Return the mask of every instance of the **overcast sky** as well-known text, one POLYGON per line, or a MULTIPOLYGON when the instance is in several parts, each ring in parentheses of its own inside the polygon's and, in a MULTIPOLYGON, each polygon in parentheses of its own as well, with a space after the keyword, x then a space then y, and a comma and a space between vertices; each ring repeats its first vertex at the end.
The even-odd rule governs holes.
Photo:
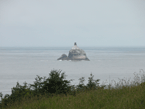
POLYGON ((112 46, 115 47, 122 46, 124 47, 145 46, 145 0, 0 0, 0 47, 38 47, 69 46, 73 46, 73 42, 77 42, 78 46, 108 47, 112 46))

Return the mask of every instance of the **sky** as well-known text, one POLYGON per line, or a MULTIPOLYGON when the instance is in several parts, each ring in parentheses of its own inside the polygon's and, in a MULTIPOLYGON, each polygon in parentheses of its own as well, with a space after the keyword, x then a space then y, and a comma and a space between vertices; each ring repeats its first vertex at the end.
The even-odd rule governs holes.
POLYGON ((145 47, 145 0, 0 0, 0 47, 62 47, 73 46, 76 41, 78 46, 93 47, 145 47))

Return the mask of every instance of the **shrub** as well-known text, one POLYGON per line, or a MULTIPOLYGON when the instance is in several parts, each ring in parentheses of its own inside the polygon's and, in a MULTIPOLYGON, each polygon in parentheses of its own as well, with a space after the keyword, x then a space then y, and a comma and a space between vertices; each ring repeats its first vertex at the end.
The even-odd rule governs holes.
POLYGON ((80 81, 79 85, 75 86, 74 85, 70 85, 70 82, 73 80, 65 80, 66 75, 65 74, 65 73, 60 70, 53 70, 49 73, 49 77, 48 78, 44 77, 41 77, 37 75, 33 84, 29 84, 29 86, 25 81, 24 85, 20 85, 17 81, 16 87, 14 87, 13 86, 11 95, 7 94, 3 97, 2 98, 2 93, 0 93, 0 96, 2 100, 0 103, 0 107, 4 107, 8 105, 12 104, 17 101, 17 103, 22 102, 23 99, 27 99, 32 98, 36 96, 37 99, 41 99, 41 95, 48 95, 49 97, 53 95, 61 94, 66 95, 68 94, 73 95, 75 96, 77 91, 78 92, 84 91, 90 89, 96 89, 100 88, 99 83, 98 84, 99 80, 100 79, 94 80, 93 79, 94 76, 91 74, 89 78, 87 86, 86 84, 85 86, 83 82, 85 81, 84 77, 83 77, 79 79, 80 81))
POLYGON ((69 80, 64 80, 66 76, 65 73, 60 70, 56 71, 58 70, 52 70, 50 73, 48 78, 44 77, 45 78, 37 76, 38 77, 34 79, 37 80, 33 83, 35 84, 31 84, 30 87, 34 89, 33 91, 38 94, 42 93, 40 94, 42 94, 46 93, 44 94, 68 94, 66 93, 70 92, 70 87, 71 89, 70 82, 72 80, 67 81, 69 80))
POLYGON ((32 96, 32 92, 26 82, 25 81, 24 86, 21 86, 17 81, 16 87, 14 87, 13 86, 11 95, 7 94, 6 94, 3 98, 1 93, 1 102, 2 104, 0 105, 7 106, 9 104, 11 104, 16 101, 21 101, 23 97, 24 99, 24 97, 27 98, 32 96))
POLYGON ((78 86, 77 84, 77 91, 80 91, 91 90, 104 89, 105 85, 103 86, 99 86, 99 83, 100 79, 94 80, 93 77, 94 79, 94 74, 93 76, 91 72, 89 79, 88 77, 88 82, 85 86, 84 84, 85 78, 83 77, 79 79, 80 81, 78 86))
POLYGON ((93 77, 94 79, 94 74, 93 76, 91 72, 89 79, 88 77, 88 84, 87 85, 88 89, 98 89, 99 85, 99 83, 97 83, 101 80, 100 79, 94 80, 93 77))
POLYGON ((29 84, 29 85, 25 82, 23 86, 21 85, 17 82, 16 87, 14 87, 13 86, 11 95, 7 94, 3 97, 2 97, 2 93, 0 93, 0 96, 2 99, 0 105, 2 105, 7 106, 7 105, 12 103, 16 101, 22 101, 23 98, 30 98, 34 96, 40 97, 38 96, 46 94, 48 95, 57 94, 63 94, 67 95, 71 90, 70 82, 71 80, 67 81, 69 80, 64 80, 66 76, 65 73, 60 70, 52 70, 50 73, 48 78, 44 77, 41 77, 37 75, 37 77, 35 79, 34 84, 29 84))

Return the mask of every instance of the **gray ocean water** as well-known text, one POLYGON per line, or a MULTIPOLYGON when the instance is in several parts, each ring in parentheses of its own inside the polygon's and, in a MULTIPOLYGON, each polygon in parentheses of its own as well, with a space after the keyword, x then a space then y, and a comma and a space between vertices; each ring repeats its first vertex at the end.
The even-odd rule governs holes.
POLYGON ((87 56, 90 60, 91 61, 57 61, 57 60, 61 55, 65 53, 68 54, 69 50, 71 49, 70 47, 64 48, 65 47, 59 48, 60 47, 50 48, 10 48, 2 47, 4 48, 0 48, 0 91, 4 94, 10 94, 11 92, 11 88, 15 86, 17 81, 21 84, 26 81, 28 83, 32 83, 35 79, 36 75, 42 76, 48 76, 50 71, 54 69, 64 71, 67 76, 66 78, 67 80, 74 79, 74 81, 70 83, 76 85, 79 83, 79 78, 84 77, 85 77, 85 83, 87 83, 89 77, 91 72, 94 76, 94 79, 100 79, 100 83, 107 80, 108 81, 113 79, 117 81, 119 77, 120 78, 132 78, 134 77, 133 73, 135 72, 139 72, 141 68, 145 70, 145 48, 118 48, 111 48, 84 47, 80 48, 84 50, 86 52, 87 56))

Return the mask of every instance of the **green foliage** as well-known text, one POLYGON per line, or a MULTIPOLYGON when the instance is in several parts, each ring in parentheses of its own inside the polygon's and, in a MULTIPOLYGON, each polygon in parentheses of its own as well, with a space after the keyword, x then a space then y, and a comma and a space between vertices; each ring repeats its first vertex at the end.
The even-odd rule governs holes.
POLYGON ((94 79, 94 74, 93 76, 91 72, 89 79, 88 77, 88 82, 87 87, 90 89, 97 89, 99 87, 99 83, 97 83, 101 80, 100 79, 94 80, 93 77, 94 79))
POLYGON ((44 90, 49 93, 62 94, 67 94, 70 90, 70 86, 71 88, 70 83, 71 79, 70 81, 66 80, 64 80, 65 76, 65 74, 63 73, 60 72, 62 71, 58 71, 52 70, 54 71, 51 71, 50 75, 49 73, 50 78, 46 79, 45 83, 44 81, 44 85, 42 89, 43 90, 44 90))
POLYGON ((3 95, 0 91, 0 97, 2 100, 3 95))
POLYGON ((36 81, 35 80, 34 84, 30 84, 30 87, 33 89, 34 93, 39 94, 45 94, 43 93, 47 94, 45 93, 50 94, 67 94, 70 90, 71 86, 70 85, 70 81, 72 80, 67 81, 69 80, 64 80, 66 76, 65 73, 60 70, 59 71, 55 70, 52 70, 50 73, 48 78, 44 77, 45 78, 37 76, 35 79, 36 81))
POLYGON ((43 86, 43 81, 47 80, 46 79, 46 77, 44 77, 44 78, 37 75, 35 79, 34 84, 30 84, 30 88, 31 88, 34 95, 38 95, 43 92, 40 92, 43 90, 41 90, 43 86))
POLYGON ((44 95, 41 99, 37 100, 35 98, 31 99, 27 99, 20 103, 14 104, 11 106, 3 109, 145 109, 145 83, 143 83, 137 86, 129 87, 127 87, 125 86, 120 89, 115 89, 117 88, 110 90, 111 89, 99 90, 91 90, 85 91, 81 93, 77 93, 76 96, 69 95, 67 96, 60 96, 62 95, 53 96, 52 98, 48 98, 48 97, 44 95))
POLYGON ((83 77, 78 80, 80 80, 79 85, 76 86, 77 91, 84 91, 88 88, 84 85, 85 78, 83 77))
POLYGON ((99 83, 100 79, 94 80, 93 77, 94 79, 94 74, 93 76, 91 72, 89 79, 88 77, 88 82, 85 86, 84 84, 85 78, 83 77, 79 79, 80 81, 78 86, 77 84, 77 91, 82 91, 91 90, 104 89, 105 85, 103 86, 99 86, 99 83))
POLYGON ((18 102, 25 98, 31 98, 35 96, 39 97, 40 96, 45 94, 46 96, 46 94, 51 96, 53 94, 63 94, 67 95, 71 90, 71 88, 70 81, 73 81, 71 80, 64 80, 66 76, 65 73, 60 70, 56 71, 58 70, 52 70, 50 73, 48 78, 44 77, 41 77, 37 75, 37 77, 35 79, 34 84, 31 84, 27 85, 26 81, 23 86, 21 85, 17 82, 16 87, 13 87, 12 90, 12 94, 10 95, 6 94, 3 99, 2 94, 1 92, 0 95, 0 96, 2 100, 2 103, 0 103, 0 107, 1 106, 3 105, 4 107, 17 101, 18 102))
POLYGON ((0 105, 3 105, 4 107, 8 105, 8 104, 12 104, 14 102, 19 101, 24 97, 28 97, 26 98, 31 97, 32 92, 25 81, 24 86, 21 86, 17 81, 16 87, 13 87, 12 90, 12 94, 11 95, 7 94, 3 97, 5 98, 2 98, 2 93, 1 95, 2 103, 0 105))
POLYGON ((108 89, 104 89, 105 85, 100 87, 99 83, 99 79, 94 80, 94 75, 90 74, 90 77, 88 78, 88 82, 86 85, 84 84, 85 78, 83 77, 79 79, 79 84, 75 86, 76 85, 70 85, 71 80, 65 80, 66 75, 65 74, 65 73, 60 70, 53 70, 49 73, 49 77, 41 77, 37 75, 33 84, 29 84, 29 86, 26 82, 22 85, 21 86, 18 82, 15 87, 12 88, 12 92, 10 95, 6 94, 3 98, 3 93, 0 93, 0 96, 2 100, 0 103, 0 108, 4 108, 18 109, 16 108, 25 109, 38 109, 50 107, 50 109, 52 108, 71 109, 78 109, 82 108, 82 109, 86 108, 93 109, 95 108, 100 109, 100 108, 107 109, 113 109, 120 108, 118 109, 127 108, 141 108, 141 109, 145 108, 145 82, 141 82, 143 81, 145 76, 141 76, 141 80, 139 80, 138 74, 135 78, 136 81, 130 82, 132 85, 130 86, 129 81, 125 81, 124 79, 120 79, 120 82, 117 82, 115 86, 114 86, 110 84, 110 88, 108 89))

